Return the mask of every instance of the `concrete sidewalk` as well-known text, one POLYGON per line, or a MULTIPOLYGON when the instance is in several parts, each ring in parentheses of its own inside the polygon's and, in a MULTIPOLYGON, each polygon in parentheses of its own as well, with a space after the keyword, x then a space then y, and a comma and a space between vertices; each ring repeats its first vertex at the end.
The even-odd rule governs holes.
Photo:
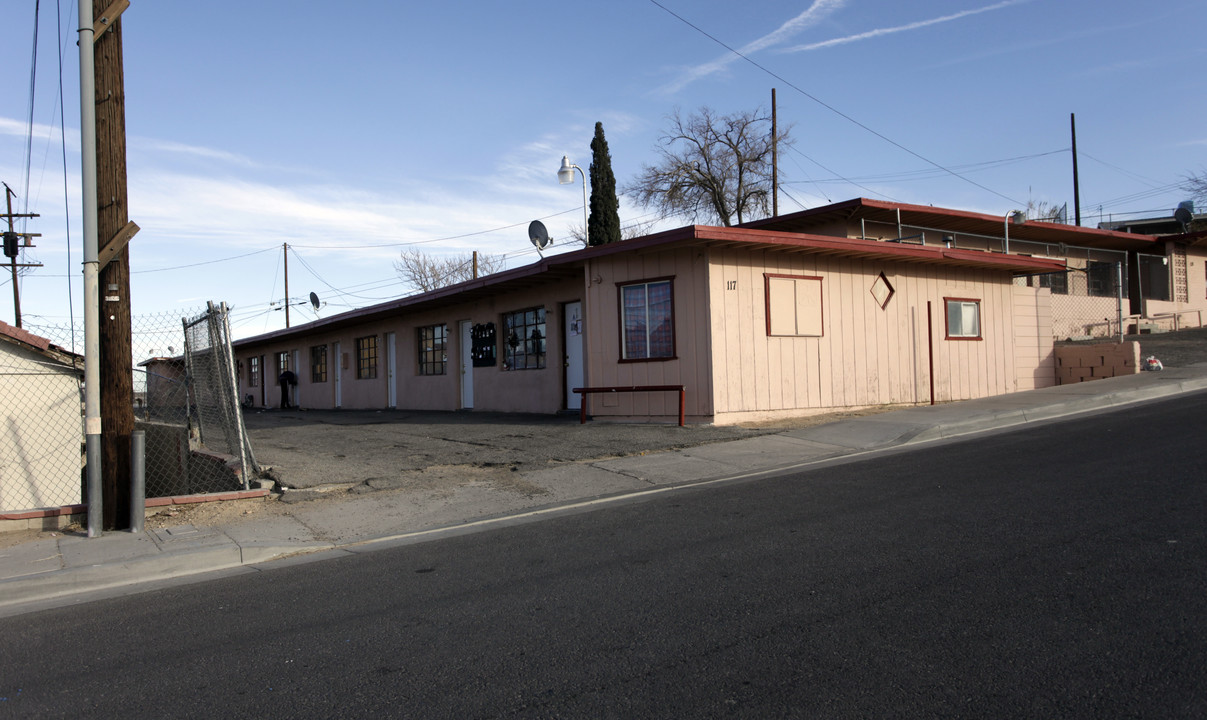
POLYGON ((225 569, 239 568, 293 555, 330 551, 336 554, 356 552, 388 542, 403 542, 439 532, 463 532, 474 528, 583 507, 633 495, 728 478, 787 469, 867 452, 1046 420, 1207 389, 1207 364, 935 406, 924 406, 755 437, 664 452, 560 465, 521 473, 516 482, 539 490, 531 493, 505 493, 472 485, 451 493, 401 492, 291 507, 291 513, 216 527, 179 526, 135 532, 110 532, 91 540, 76 534, 59 534, 0 550, 0 615, 14 614, 77 595, 225 569))

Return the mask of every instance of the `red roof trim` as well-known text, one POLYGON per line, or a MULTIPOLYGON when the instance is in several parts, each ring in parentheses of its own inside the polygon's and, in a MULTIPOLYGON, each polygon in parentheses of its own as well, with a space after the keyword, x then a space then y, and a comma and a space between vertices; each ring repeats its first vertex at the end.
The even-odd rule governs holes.
POLYGON ((764 231, 741 228, 697 227, 700 238, 749 243, 766 243, 815 249, 843 254, 879 257, 889 259, 940 262, 946 260, 1009 270, 1020 269, 1034 272, 1063 270, 1067 267, 1064 260, 1028 256, 905 244, 777 231, 764 231))
POLYGON ((870 257, 891 260, 971 265, 1002 271, 1037 273, 1065 270, 1064 260, 970 250, 951 249, 782 231, 760 230, 749 227, 724 227, 692 225, 620 242, 585 248, 545 258, 536 263, 428 292, 381 303, 297 326, 235 341, 235 347, 304 334, 322 327, 343 325, 361 319, 398 311, 417 304, 452 298, 468 290, 484 289, 510 281, 537 276, 556 268, 572 267, 593 258, 628 252, 713 241, 747 244, 805 248, 840 255, 870 257))
POLYGON ((33 334, 25 330, 0 321, 0 334, 35 348, 42 351, 47 351, 51 344, 49 340, 33 334))

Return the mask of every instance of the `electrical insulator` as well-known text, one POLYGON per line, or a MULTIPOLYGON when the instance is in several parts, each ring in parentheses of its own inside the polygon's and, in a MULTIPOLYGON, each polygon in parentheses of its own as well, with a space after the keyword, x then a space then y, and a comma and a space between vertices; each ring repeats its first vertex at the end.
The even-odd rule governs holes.
POLYGON ((8 231, 3 233, 3 248, 5 256, 11 258, 17 257, 20 237, 16 232, 8 231))

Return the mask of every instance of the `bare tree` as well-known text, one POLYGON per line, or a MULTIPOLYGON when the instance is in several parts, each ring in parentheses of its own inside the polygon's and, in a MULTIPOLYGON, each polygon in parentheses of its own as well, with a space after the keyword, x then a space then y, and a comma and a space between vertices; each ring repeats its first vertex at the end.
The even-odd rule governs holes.
POLYGON ((1067 204, 1060 206, 1056 206, 1045 201, 1028 200, 1026 211, 1027 219, 1041 222, 1060 223, 1067 221, 1067 204))
POLYGON ((1184 183, 1181 188, 1190 194, 1192 199, 1197 203, 1203 204, 1207 204, 1207 171, 1203 172, 1204 173, 1187 175, 1184 183))
MULTIPOLYGON (((628 240, 648 235, 657 221, 635 221, 630 224, 620 227, 621 240, 628 240)), ((583 226, 578 224, 573 224, 568 227, 568 232, 571 239, 586 246, 586 235, 583 231, 583 226)))
MULTIPOLYGON (((677 109, 669 118, 671 128, 660 139, 656 151, 660 159, 655 166, 646 165, 625 191, 644 207, 654 206, 664 216, 683 214, 730 226, 735 218, 738 223, 768 214, 772 192, 771 181, 772 156, 771 119, 760 110, 719 115, 707 107, 703 107, 685 119, 677 109)), ((785 149, 792 142, 787 128, 779 132, 778 145, 785 149)))
MULTIPOLYGON (((434 256, 412 248, 401 252, 400 259, 394 262, 394 267, 400 278, 423 292, 427 292, 469 280, 474 278, 474 259, 472 253, 447 256, 434 256)), ((478 277, 501 271, 505 268, 505 258, 501 255, 477 254, 478 277)))

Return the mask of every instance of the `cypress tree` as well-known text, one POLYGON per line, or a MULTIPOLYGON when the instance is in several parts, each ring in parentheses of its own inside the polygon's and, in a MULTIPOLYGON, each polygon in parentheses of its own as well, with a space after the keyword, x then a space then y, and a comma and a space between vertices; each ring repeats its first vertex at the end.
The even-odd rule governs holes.
POLYGON ((616 182, 611 163, 611 159, 601 122, 596 122, 593 141, 591 142, 592 160, 589 170, 591 185, 588 226, 587 230, 588 244, 592 246, 621 241, 620 223, 618 211, 619 203, 616 191, 616 182))

